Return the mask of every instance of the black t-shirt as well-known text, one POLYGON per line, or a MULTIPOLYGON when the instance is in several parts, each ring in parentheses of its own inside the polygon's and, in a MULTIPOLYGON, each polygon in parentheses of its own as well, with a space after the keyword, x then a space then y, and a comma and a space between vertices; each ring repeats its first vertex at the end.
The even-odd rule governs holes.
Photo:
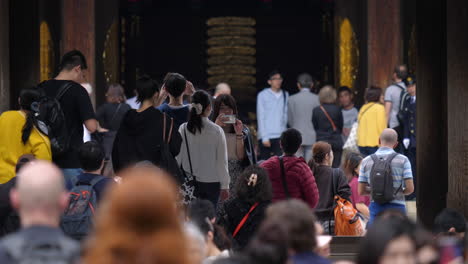
POLYGON ((83 125, 86 120, 95 119, 94 110, 89 96, 85 89, 79 84, 75 82, 63 80, 58 80, 52 79, 41 84, 41 86, 44 90, 47 96, 54 97, 58 91, 65 83, 70 82, 72 83, 71 87, 65 93, 60 100, 60 104, 66 120, 68 132, 70 137, 70 147, 68 152, 58 158, 54 159, 54 163, 61 168, 80 168, 81 166, 78 157, 78 149, 83 143, 83 125))
POLYGON ((97 111, 96 115, 101 126, 102 127, 108 129, 112 131, 117 131, 119 128, 123 118, 128 110, 132 109, 128 104, 124 103, 119 104, 117 103, 107 103, 100 106, 97 111))

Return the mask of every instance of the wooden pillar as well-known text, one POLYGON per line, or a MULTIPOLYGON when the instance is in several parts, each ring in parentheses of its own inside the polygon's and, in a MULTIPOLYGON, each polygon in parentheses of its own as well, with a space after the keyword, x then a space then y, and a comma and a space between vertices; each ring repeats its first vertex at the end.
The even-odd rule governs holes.
MULTIPOLYGON (((456 157, 447 153, 447 66, 446 15, 445 10, 447 1, 443 0, 431 1, 417 0, 417 18, 416 24, 418 56, 417 63, 418 70, 417 75, 417 154, 417 190, 417 204, 418 218, 426 227, 431 227, 437 213, 446 206, 448 160, 456 157)), ((465 108, 464 104, 457 106, 465 108)))
MULTIPOLYGON (((74 49, 80 50, 84 55, 86 57, 88 69, 86 73, 87 81, 95 88, 95 28, 95 0, 82 0, 78 1, 74 0, 62 0, 62 55, 67 52, 74 49)), ((94 92, 92 96, 92 101, 95 102, 94 92)))
POLYGON ((9 0, 0 0, 0 113, 9 109, 10 107, 10 88, 9 83, 10 79, 9 66, 9 0))
POLYGON ((393 70, 396 65, 402 63, 402 43, 401 20, 401 14, 400 1, 396 0, 367 0, 367 63, 368 85, 376 85, 383 88, 387 87, 392 81, 391 79, 393 70))
POLYGON ((468 217, 468 199, 467 195, 468 189, 468 124, 467 120, 468 110, 468 91, 467 87, 468 81, 468 36, 465 31, 468 26, 468 2, 465 0, 451 0, 447 2, 447 23, 446 27, 447 37, 447 109, 448 113, 447 117, 448 137, 448 187, 447 206, 458 210, 468 217))

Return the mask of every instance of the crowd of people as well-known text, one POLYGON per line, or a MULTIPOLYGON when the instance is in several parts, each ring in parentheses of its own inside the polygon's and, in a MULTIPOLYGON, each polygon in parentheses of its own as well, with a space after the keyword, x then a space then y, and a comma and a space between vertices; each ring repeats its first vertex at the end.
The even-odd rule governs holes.
POLYGON ((343 230, 354 230, 351 235, 363 237, 354 263, 461 263, 466 220, 456 210, 444 209, 435 220, 432 234, 406 216, 406 200, 415 199, 415 156, 416 84, 405 65, 398 65, 393 73, 394 83, 385 90, 372 86, 366 90, 364 106, 358 108, 354 102, 355 95, 350 88, 326 85, 318 89, 310 74, 300 74, 297 80, 298 93, 290 96, 282 87, 283 76, 277 71, 270 73, 267 83, 271 86, 259 92, 257 100, 257 131, 251 131, 240 119, 236 101, 225 82, 217 86, 214 95, 196 88, 180 73, 168 73, 161 84, 147 75, 141 76, 135 83, 135 98, 126 99, 123 87, 117 84, 109 85, 106 92, 106 103, 94 110, 88 93, 80 84, 85 82, 86 59, 81 52, 75 50, 65 54, 61 61, 59 74, 53 79, 21 92, 19 99, 20 110, 3 112, 0 116, 0 233, 0 263, 72 263, 191 263, 196 264, 249 263, 330 263, 330 244, 334 235, 343 235, 343 230), (92 140, 83 142, 84 131, 90 132, 92 140), (344 211, 353 220, 343 221, 344 211))

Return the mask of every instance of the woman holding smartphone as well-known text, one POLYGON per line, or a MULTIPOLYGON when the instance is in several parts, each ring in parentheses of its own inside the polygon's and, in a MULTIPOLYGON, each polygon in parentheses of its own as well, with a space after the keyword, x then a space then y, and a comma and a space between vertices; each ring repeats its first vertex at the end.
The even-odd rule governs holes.
POLYGON ((250 136, 249 129, 243 125, 243 124, 237 117, 237 108, 235 99, 231 95, 223 94, 214 99, 214 109, 212 117, 214 122, 222 128, 225 134, 227 144, 228 158, 228 167, 231 180, 230 189, 234 186, 237 178, 243 170, 243 168, 256 163, 255 156, 253 153, 253 145, 250 136))

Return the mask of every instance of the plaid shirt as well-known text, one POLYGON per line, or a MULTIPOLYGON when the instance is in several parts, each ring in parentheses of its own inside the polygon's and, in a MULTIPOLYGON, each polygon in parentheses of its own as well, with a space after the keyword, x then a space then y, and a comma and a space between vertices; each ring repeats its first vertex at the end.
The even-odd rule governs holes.
MULTIPOLYGON (((412 174, 411 165, 409 159, 405 156, 399 153, 392 161, 391 165, 392 169, 393 179, 393 187, 396 192, 400 187, 400 189, 396 195, 396 199, 390 202, 391 203, 405 205, 405 197, 403 193, 403 188, 405 188, 405 180, 413 178, 412 174)), ((361 183, 368 183, 372 190, 372 186, 370 183, 370 173, 374 163, 370 155, 362 160, 358 181, 361 183)), ((394 153, 393 149, 386 147, 381 147, 375 154, 380 157, 384 156, 384 157, 394 153)))

